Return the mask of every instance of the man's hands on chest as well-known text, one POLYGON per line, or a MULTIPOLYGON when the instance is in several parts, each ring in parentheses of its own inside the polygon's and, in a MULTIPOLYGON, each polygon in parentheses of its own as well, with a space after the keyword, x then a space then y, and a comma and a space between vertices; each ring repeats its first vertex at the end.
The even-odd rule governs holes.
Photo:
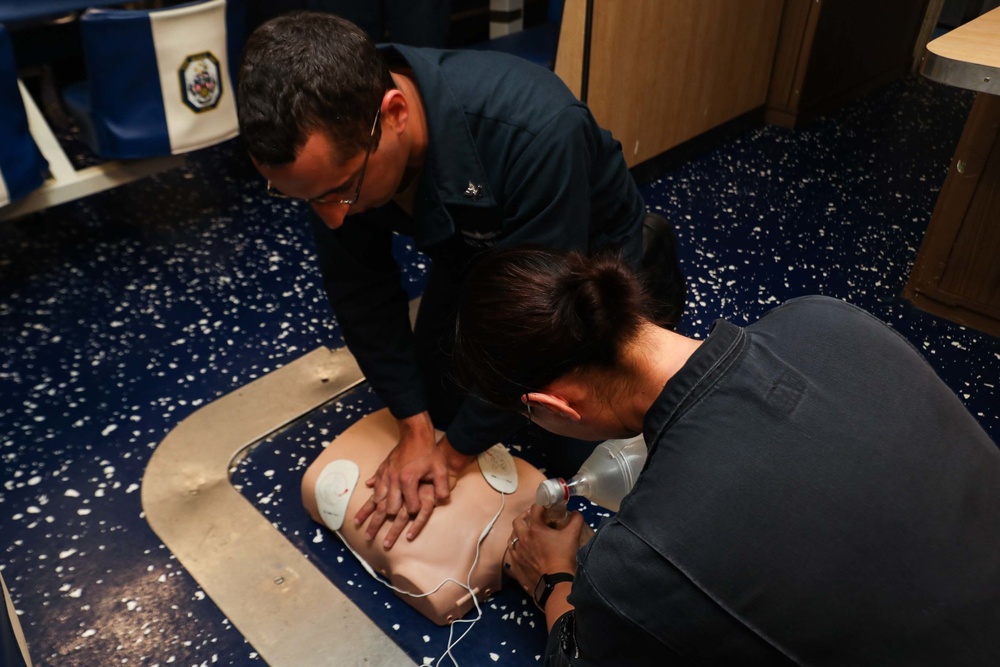
POLYGON ((447 499, 461 472, 475 458, 455 452, 445 436, 438 442, 428 413, 424 412, 398 421, 400 441, 365 484, 374 491, 371 497, 359 510, 354 519, 356 526, 369 520, 365 535, 367 540, 372 540, 387 521, 392 522, 382 545, 387 549, 391 548, 408 524, 412 523, 407 533, 407 540, 415 539, 426 524, 436 504, 447 499))

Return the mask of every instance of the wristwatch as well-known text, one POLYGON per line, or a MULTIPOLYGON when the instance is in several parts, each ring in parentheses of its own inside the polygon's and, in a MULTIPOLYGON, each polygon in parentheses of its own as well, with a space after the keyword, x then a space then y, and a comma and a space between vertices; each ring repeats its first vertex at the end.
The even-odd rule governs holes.
POLYGON ((555 586, 560 583, 565 582, 572 582, 574 579, 574 575, 567 572, 557 572, 559 573, 544 574, 540 577, 535 587, 533 595, 536 605, 543 611, 548 600, 555 586))

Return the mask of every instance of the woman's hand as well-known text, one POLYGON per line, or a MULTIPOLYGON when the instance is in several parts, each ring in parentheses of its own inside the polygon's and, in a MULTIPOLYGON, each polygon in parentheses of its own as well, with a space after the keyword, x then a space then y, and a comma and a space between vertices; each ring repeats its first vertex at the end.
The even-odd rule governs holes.
MULTIPOLYGON (((584 525, 583 516, 578 512, 571 512, 568 523, 562 528, 550 528, 544 521, 544 508, 534 505, 513 520, 512 533, 504 560, 504 567, 531 597, 542 575, 565 572, 575 575, 577 568, 576 553, 580 545, 581 531, 584 525)), ((550 628, 558 617, 572 608, 566 600, 571 584, 557 584, 546 605, 546 617, 550 628)))

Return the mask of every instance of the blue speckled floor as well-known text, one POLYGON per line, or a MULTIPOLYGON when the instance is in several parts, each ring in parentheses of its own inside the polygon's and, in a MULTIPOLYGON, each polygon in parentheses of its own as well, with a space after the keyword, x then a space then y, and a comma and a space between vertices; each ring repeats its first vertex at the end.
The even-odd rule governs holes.
MULTIPOLYGON (((262 196, 262 184, 234 142, 193 155, 186 168, 0 226, 0 567, 18 610, 36 665, 251 665, 263 663, 145 524, 138 493, 145 464, 159 441, 192 411, 321 345, 336 346, 339 336, 321 290, 301 209, 262 196)), ((847 299, 888 321, 918 346, 995 439, 1000 435, 1000 341, 917 311, 899 298, 972 99, 970 94, 915 78, 884 88, 801 131, 757 129, 641 188, 648 205, 676 221, 691 290, 683 331, 700 337, 718 315, 744 324, 792 296, 818 292, 847 299)), ((363 388, 323 413, 257 449, 235 474, 244 494, 298 541, 332 578, 351 577, 346 587, 372 615, 388 604, 402 619, 392 634, 416 660, 442 653, 441 633, 386 592, 374 596, 371 584, 338 568, 339 547, 296 512, 298 481, 309 451, 378 402, 363 388)), ((493 622, 474 629, 456 654, 462 664, 534 665, 536 653, 519 647, 542 635, 530 628, 531 608, 513 594, 497 598, 493 622)), ((419 292, 423 262, 400 242, 410 293, 419 292)))

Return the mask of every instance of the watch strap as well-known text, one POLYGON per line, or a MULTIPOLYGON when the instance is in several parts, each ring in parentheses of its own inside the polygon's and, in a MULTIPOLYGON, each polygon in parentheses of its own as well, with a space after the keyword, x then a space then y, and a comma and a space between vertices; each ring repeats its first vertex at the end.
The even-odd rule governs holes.
POLYGON ((543 574, 536 585, 534 595, 536 605, 543 611, 548 600, 555 586, 560 583, 574 581, 574 575, 567 572, 556 572, 558 573, 543 574))

